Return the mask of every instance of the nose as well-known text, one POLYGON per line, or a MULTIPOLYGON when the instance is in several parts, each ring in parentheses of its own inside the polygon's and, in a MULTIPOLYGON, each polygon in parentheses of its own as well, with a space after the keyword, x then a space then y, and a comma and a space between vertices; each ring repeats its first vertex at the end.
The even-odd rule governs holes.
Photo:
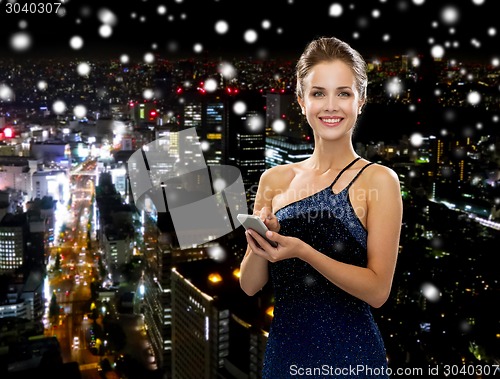
POLYGON ((329 96, 325 97, 325 100, 324 107, 326 111, 334 111, 338 110, 338 101, 337 97, 332 95, 333 96, 329 96))

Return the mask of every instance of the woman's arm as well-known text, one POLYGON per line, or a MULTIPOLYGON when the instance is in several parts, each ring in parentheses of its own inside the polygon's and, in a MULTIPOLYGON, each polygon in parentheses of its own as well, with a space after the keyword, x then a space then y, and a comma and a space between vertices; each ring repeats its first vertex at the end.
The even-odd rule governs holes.
MULTIPOLYGON (((252 296, 262 289, 268 280, 268 260, 253 253, 252 247, 249 244, 240 266, 240 286, 247 295, 252 296)), ((253 214, 259 215, 270 230, 279 230, 279 226, 276 227, 277 221, 271 213, 272 206, 273 190, 271 186, 272 174, 271 175, 272 168, 262 173, 259 183, 255 201, 253 214)), ((251 237, 246 234, 247 242, 251 237)))
POLYGON ((392 170, 383 166, 377 166, 376 170, 371 170, 369 181, 370 196, 367 200, 367 226, 368 233, 367 248, 368 260, 366 268, 344 263, 333 259, 316 250, 309 245, 296 238, 283 236, 273 232, 266 235, 279 244, 277 248, 273 248, 257 235, 251 234, 262 246, 261 250, 254 244, 254 252, 271 262, 294 257, 304 260, 329 280, 343 290, 377 308, 381 306, 386 302, 391 289, 397 258, 402 218, 402 200, 398 177, 392 170))
POLYGON ((378 308, 385 303, 390 293, 397 259, 402 218, 402 201, 399 180, 396 174, 391 170, 382 166, 376 166, 376 170, 370 170, 369 185, 370 190, 367 199, 367 222, 366 226, 368 233, 367 248, 368 260, 366 268, 351 265, 336 261, 316 251, 309 246, 305 248, 301 258, 307 262, 332 282, 350 294, 363 300, 372 306, 378 308))

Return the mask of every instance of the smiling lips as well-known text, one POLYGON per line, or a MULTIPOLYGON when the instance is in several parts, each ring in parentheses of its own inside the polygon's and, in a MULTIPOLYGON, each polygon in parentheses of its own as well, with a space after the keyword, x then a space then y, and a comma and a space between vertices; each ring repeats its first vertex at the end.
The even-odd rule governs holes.
POLYGON ((341 122, 342 118, 321 118, 321 120, 323 123, 330 124, 336 124, 340 122, 341 122))

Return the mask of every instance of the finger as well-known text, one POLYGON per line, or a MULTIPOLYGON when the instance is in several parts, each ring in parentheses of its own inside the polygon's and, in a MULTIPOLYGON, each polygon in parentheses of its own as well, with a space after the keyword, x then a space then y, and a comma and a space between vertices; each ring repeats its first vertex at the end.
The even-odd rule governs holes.
POLYGON ((260 248, 257 241, 256 240, 251 234, 248 230, 246 231, 245 232, 245 236, 250 247, 254 249, 255 248, 260 248))
POLYGON ((279 244, 282 244, 283 240, 283 238, 279 233, 275 232, 269 230, 269 231, 266 232, 266 237, 270 240, 275 242, 279 244))
POLYGON ((252 236, 246 232, 245 233, 248 244, 253 253, 266 259, 268 259, 267 254, 262 248, 262 247, 258 245, 258 244, 252 236))
POLYGON ((269 230, 278 232, 280 229, 280 225, 278 220, 273 214, 271 217, 265 220, 264 221, 265 225, 267 226, 269 230))
POLYGON ((266 250, 272 246, 267 242, 265 238, 263 238, 260 234, 255 231, 251 229, 250 228, 247 232, 254 240, 259 246, 261 249, 266 250))
POLYGON ((272 219, 273 215, 271 209, 268 207, 263 207, 260 212, 260 216, 263 221, 270 220, 272 219))

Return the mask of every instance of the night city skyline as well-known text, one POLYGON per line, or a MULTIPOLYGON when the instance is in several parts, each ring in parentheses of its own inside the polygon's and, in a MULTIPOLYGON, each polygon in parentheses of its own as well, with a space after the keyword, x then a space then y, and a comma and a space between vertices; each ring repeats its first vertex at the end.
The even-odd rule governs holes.
POLYGON ((500 298, 497 257, 500 240, 500 85, 500 43, 492 0, 451 1, 437 5, 429 0, 312 3, 303 1, 255 2, 134 1, 123 4, 100 2, 98 6, 74 0, 58 4, 65 16, 25 14, 10 1, 0 0, 3 38, 0 42, 0 372, 14 378, 41 372, 66 378, 108 377, 198 379, 260 379, 263 351, 274 306, 270 285, 251 298, 238 287, 238 268, 247 246, 241 226, 220 238, 181 250, 171 214, 157 210, 154 202, 136 203, 129 173, 131 154, 163 138, 171 149, 169 159, 147 167, 150 173, 173 171, 179 132, 194 126, 207 165, 231 165, 241 171, 250 213, 258 180, 264 169, 298 160, 313 151, 312 134, 295 100, 294 65, 306 42, 319 35, 333 35, 346 40, 363 54, 368 64, 368 102, 353 137, 355 151, 366 159, 389 166, 398 174, 404 206, 400 246, 393 287, 387 303, 373 312, 384 339, 393 377, 481 377, 500 376, 500 318, 495 310, 500 298))

